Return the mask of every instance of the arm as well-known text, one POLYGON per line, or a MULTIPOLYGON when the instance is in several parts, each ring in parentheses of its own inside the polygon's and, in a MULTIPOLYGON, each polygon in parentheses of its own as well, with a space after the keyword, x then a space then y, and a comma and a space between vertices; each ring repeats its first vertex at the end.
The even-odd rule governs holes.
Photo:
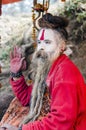
POLYGON ((28 86, 27 85, 23 76, 20 77, 20 78, 14 81, 11 77, 10 82, 11 86, 12 84, 12 89, 15 95, 19 100, 23 106, 29 105, 32 88, 32 85, 28 86))
POLYGON ((19 49, 19 47, 15 46, 13 51, 10 52, 10 67, 11 75, 12 79, 11 77, 10 82, 12 86, 12 88, 15 94, 23 106, 25 106, 29 104, 30 98, 32 87, 33 86, 27 86, 23 76, 22 75, 22 71, 26 70, 26 65, 27 67, 25 57, 22 56, 22 52, 20 47, 19 49))
POLYGON ((23 125, 22 130, 35 130, 33 129, 38 130, 73 130, 73 127, 76 119, 77 111, 77 96, 75 86, 74 84, 65 82, 66 83, 62 83, 58 82, 60 83, 56 83, 52 92, 52 96, 51 111, 46 117, 42 118, 42 120, 41 121, 37 121, 23 125))

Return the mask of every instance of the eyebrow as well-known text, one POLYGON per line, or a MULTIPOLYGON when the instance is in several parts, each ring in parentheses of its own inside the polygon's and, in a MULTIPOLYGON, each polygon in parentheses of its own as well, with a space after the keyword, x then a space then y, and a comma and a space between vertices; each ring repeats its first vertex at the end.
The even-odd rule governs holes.
POLYGON ((52 40, 46 39, 43 41, 50 41, 52 40))
MULTIPOLYGON (((53 40, 46 39, 43 41, 51 41, 53 40)), ((38 39, 37 41, 42 41, 38 39)))

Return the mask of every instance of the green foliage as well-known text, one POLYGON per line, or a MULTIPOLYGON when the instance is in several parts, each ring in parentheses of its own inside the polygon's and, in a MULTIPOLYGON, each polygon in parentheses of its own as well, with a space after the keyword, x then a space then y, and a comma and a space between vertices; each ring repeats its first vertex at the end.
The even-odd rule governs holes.
POLYGON ((86 26, 86 22, 85 24, 86 18, 86 0, 70 0, 69 2, 65 4, 65 9, 64 7, 63 13, 62 11, 60 15, 64 16, 68 18, 70 22, 69 22, 70 24, 69 29, 70 27, 69 31, 70 30, 69 34, 69 38, 76 43, 80 43, 81 41, 86 40, 86 28, 85 30, 86 26))
POLYGON ((76 13, 77 17, 78 18, 76 18, 79 23, 85 19, 86 17, 86 11, 83 11, 79 13, 76 13))
POLYGON ((6 60, 8 56, 7 52, 2 52, 2 54, 0 58, 1 59, 2 59, 6 60))
POLYGON ((62 15, 64 15, 70 18, 70 19, 75 18, 76 18, 77 22, 79 22, 79 23, 83 21, 85 18, 86 20, 86 9, 84 9, 81 7, 82 6, 80 5, 85 3, 86 4, 85 0, 73 0, 69 1, 68 3, 66 3, 64 11, 63 10, 62 15))
POLYGON ((5 46, 7 47, 1 50, 0 51, 0 60, 7 60, 8 56, 9 58, 10 47, 9 46, 5 46))
POLYGON ((73 15, 77 7, 77 5, 72 2, 70 2, 68 7, 68 4, 66 4, 64 13, 68 16, 71 17, 72 13, 73 15))

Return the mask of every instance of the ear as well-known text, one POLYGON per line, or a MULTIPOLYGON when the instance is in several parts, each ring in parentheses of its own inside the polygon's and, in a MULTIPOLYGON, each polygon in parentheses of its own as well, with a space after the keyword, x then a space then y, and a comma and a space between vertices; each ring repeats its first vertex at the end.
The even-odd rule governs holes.
POLYGON ((60 45, 60 51, 61 53, 65 51, 66 49, 66 44, 64 40, 60 45))

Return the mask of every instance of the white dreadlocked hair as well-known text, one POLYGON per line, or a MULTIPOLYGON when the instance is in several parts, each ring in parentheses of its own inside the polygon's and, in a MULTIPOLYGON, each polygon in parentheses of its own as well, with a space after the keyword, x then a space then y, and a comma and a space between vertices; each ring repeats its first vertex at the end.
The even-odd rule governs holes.
POLYGON ((35 121, 40 114, 40 113, 42 106, 42 102, 44 94, 44 93, 46 86, 46 82, 45 82, 47 74, 48 74, 49 69, 51 65, 48 59, 48 56, 44 51, 40 50, 39 52, 35 52, 33 56, 32 63, 31 65, 33 69, 31 75, 32 73, 32 77, 30 78, 33 78, 34 82, 33 89, 32 91, 30 105, 30 109, 29 113, 23 121, 22 124, 25 124, 29 122, 35 121))

